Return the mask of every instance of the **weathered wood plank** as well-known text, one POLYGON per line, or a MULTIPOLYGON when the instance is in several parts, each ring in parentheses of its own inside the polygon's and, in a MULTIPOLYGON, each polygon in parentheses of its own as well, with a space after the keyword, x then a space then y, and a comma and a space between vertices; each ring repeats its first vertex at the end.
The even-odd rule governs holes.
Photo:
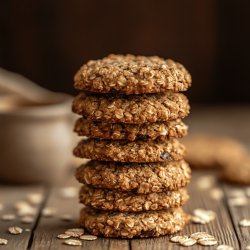
POLYGON ((232 196, 232 192, 236 190, 242 190, 245 194, 246 196, 246 187, 244 186, 225 184, 224 185, 224 186, 228 208, 231 214, 231 218, 235 228, 240 244, 240 249, 245 249, 246 246, 250 245, 250 227, 240 227, 239 224, 240 220, 245 219, 250 219, 250 201, 248 198, 248 202, 246 205, 240 206, 236 206, 231 203, 230 202, 230 198, 234 198, 232 196))
MULTIPOLYGON (((64 250, 69 249, 69 246, 63 244, 63 240, 55 238, 58 234, 62 233, 67 229, 78 227, 77 223, 81 206, 78 203, 78 197, 67 199, 60 197, 60 192, 61 188, 53 188, 50 194, 47 202, 46 207, 51 207, 57 209, 56 215, 52 217, 48 218, 42 216, 34 233, 34 238, 33 243, 31 249, 34 250, 57 249, 64 250), (70 222, 61 221, 60 216, 64 214, 70 214, 73 216, 73 220, 70 222)), ((129 241, 125 240, 115 239, 109 239, 99 238, 94 241, 82 241, 82 247, 74 247, 74 249, 97 250, 103 250, 107 249, 112 250, 118 250, 120 249, 125 250, 129 249, 129 241)), ((70 181, 70 185, 74 185, 75 187, 79 188, 80 186, 76 184, 76 180, 75 182, 70 181)))
MULTIPOLYGON (((16 219, 11 221, 5 221, 0 218, 0 238, 4 238, 8 240, 8 244, 3 249, 10 250, 16 249, 21 250, 27 249, 30 242, 32 238, 32 230, 35 226, 37 218, 38 219, 41 204, 36 206, 36 213, 34 217, 35 219, 33 223, 29 224, 24 224, 20 222, 20 217, 16 216, 16 219), (7 231, 10 226, 18 226, 24 229, 23 233, 19 235, 12 235, 7 231), (26 228, 30 231, 25 231, 26 228)), ((27 187, 19 186, 8 186, 0 185, 0 203, 3 204, 3 208, 0 212, 0 216, 7 214, 16 214, 16 210, 14 207, 15 202, 26 200, 28 194, 33 193, 40 193, 44 194, 45 191, 43 187, 35 186, 25 186, 27 187)))
MULTIPOLYGON (((234 249, 239 249, 238 240, 232 223, 226 205, 223 200, 215 200, 211 198, 207 189, 206 190, 198 189, 197 182, 201 176, 207 175, 209 173, 198 171, 193 171, 192 181, 189 187, 189 191, 191 198, 185 208, 187 212, 191 213, 196 208, 200 208, 212 210, 216 212, 217 218, 213 221, 205 225, 195 224, 189 224, 183 232, 178 233, 178 235, 189 235, 192 233, 200 231, 200 232, 204 231, 213 235, 217 238, 220 244, 225 244, 230 245, 234 247, 234 249)), ((157 239, 136 239, 131 241, 131 245, 132 249, 137 250, 154 250, 167 249, 171 250, 184 249, 184 247, 182 247, 176 243, 171 243, 167 237, 161 237, 157 239)), ((197 245, 192 246, 192 250, 200 249, 204 249, 204 247, 197 245)), ((217 183, 213 186, 216 187, 217 183)))

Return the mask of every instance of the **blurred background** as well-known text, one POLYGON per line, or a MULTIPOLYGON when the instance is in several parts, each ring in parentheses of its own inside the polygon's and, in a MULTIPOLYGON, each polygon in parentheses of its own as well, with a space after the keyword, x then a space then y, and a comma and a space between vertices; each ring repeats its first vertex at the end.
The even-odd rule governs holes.
POLYGON ((192 103, 205 103, 209 104, 228 103, 250 103, 250 31, 249 27, 250 21, 250 1, 246 0, 234 1, 199 0, 181 1, 151 0, 125 1, 109 0, 105 1, 89 0, 64 0, 52 1, 10 0, 0 2, 0 66, 23 75, 42 86, 51 90, 65 92, 73 94, 73 76, 81 65, 91 59, 101 58, 110 53, 128 53, 146 55, 158 55, 165 58, 171 58, 184 64, 193 75, 193 86, 188 94, 192 103))

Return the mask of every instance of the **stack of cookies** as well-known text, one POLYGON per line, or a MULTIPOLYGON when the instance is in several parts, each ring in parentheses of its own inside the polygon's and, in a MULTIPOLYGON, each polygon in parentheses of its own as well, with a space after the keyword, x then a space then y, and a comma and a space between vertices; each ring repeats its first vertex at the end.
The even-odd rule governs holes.
POLYGON ((185 148, 177 139, 187 135, 187 126, 180 120, 188 115, 190 109, 187 98, 182 94, 178 92, 187 90, 191 83, 191 76, 182 65, 171 60, 165 60, 155 56, 150 57, 127 55, 110 55, 100 60, 90 61, 81 67, 75 77, 75 88, 82 91, 73 101, 73 111, 82 116, 76 121, 75 132, 80 136, 87 136, 74 149, 75 156, 92 160, 76 169, 76 179, 83 184, 80 193, 80 202, 85 205, 80 214, 80 224, 93 234, 108 237, 121 237, 126 238, 159 236, 174 233, 182 229, 188 221, 189 216, 184 212, 181 206, 189 199, 186 188, 192 175, 189 166, 184 160, 185 148))

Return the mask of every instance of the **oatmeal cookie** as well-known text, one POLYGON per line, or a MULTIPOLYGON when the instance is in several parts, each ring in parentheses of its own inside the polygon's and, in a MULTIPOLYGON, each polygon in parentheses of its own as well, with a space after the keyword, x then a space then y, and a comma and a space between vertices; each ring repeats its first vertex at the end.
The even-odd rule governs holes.
POLYGON ((132 237, 157 237, 169 234, 173 234, 183 229, 189 220, 189 216, 184 212, 182 208, 168 209, 170 210, 140 212, 134 213, 109 212, 97 210, 86 207, 81 210, 80 217, 80 225, 88 230, 91 234, 100 236, 109 237, 134 238, 132 237))
POLYGON ((184 145, 185 145, 187 149, 186 160, 190 165, 191 167, 198 168, 218 168, 227 166, 232 160, 239 158, 239 156, 244 155, 247 151, 245 147, 239 142, 234 139, 226 137, 207 134, 202 134, 196 133, 198 134, 189 135, 184 139, 182 141, 184 145))
POLYGON ((86 158, 94 160, 105 161, 130 162, 153 162, 174 161, 183 159, 185 152, 185 148, 177 139, 173 139, 169 141, 133 141, 133 142, 125 140, 111 140, 89 139, 84 139, 78 144, 74 150, 74 155, 81 158, 86 158))
POLYGON ((123 55, 110 55, 102 59, 96 60, 92 60, 83 65, 74 77, 74 85, 76 89, 94 92, 106 93, 115 92, 127 94, 157 93, 162 92, 171 91, 178 92, 187 90, 191 85, 191 76, 182 64, 175 62, 171 59, 165 60, 156 56, 147 57, 143 56, 123 55))
POLYGON ((157 192, 171 191, 181 189, 179 188, 184 187, 189 183, 191 176, 191 171, 187 163, 183 161, 178 161, 158 163, 127 163, 109 162, 89 161, 88 163, 77 168, 75 175, 77 180, 81 183, 93 186, 97 188, 112 189, 120 191, 129 191, 140 194, 147 194, 157 192))
POLYGON ((140 95, 132 95, 126 96, 118 95, 104 95, 80 93, 74 100, 72 108, 73 112, 83 116, 89 120, 113 123, 122 123, 139 124, 149 122, 154 122, 174 120, 174 119, 183 118, 189 114, 189 108, 188 99, 182 93, 177 93, 167 92, 167 93, 140 95))
POLYGON ((142 194, 138 194, 131 192, 123 192, 115 190, 93 188, 87 185, 83 185, 80 192, 80 202, 87 206, 90 206, 97 209, 108 211, 133 212, 147 211, 150 210, 152 211, 161 210, 177 207, 179 207, 185 204, 189 197, 185 188, 175 191, 167 191, 158 193, 142 194))
POLYGON ((248 154, 249 155, 246 154, 234 159, 223 168, 223 178, 231 182, 240 184, 249 185, 250 185, 250 155, 248 154))
POLYGON ((188 126, 183 123, 180 119, 174 120, 167 122, 146 123, 140 124, 134 124, 116 123, 96 122, 88 120, 83 118, 79 118, 76 122, 74 130, 79 136, 86 136, 92 138, 96 138, 116 140, 128 140, 132 141, 140 139, 155 140, 159 140, 163 141, 168 140, 172 138, 180 138, 186 136, 188 131, 188 126))

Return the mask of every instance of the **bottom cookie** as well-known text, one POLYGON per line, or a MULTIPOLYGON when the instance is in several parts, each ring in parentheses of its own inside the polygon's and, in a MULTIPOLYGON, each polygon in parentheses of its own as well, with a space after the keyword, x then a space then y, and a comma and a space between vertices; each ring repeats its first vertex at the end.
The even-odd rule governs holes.
POLYGON ((157 237, 169 234, 173 234, 183 229, 189 220, 189 216, 184 212, 182 208, 173 209, 154 212, 125 213, 117 212, 106 212, 93 209, 86 207, 81 210, 80 219, 80 225, 85 228, 94 235, 109 237, 129 238, 138 237, 142 238, 147 237, 157 237))

